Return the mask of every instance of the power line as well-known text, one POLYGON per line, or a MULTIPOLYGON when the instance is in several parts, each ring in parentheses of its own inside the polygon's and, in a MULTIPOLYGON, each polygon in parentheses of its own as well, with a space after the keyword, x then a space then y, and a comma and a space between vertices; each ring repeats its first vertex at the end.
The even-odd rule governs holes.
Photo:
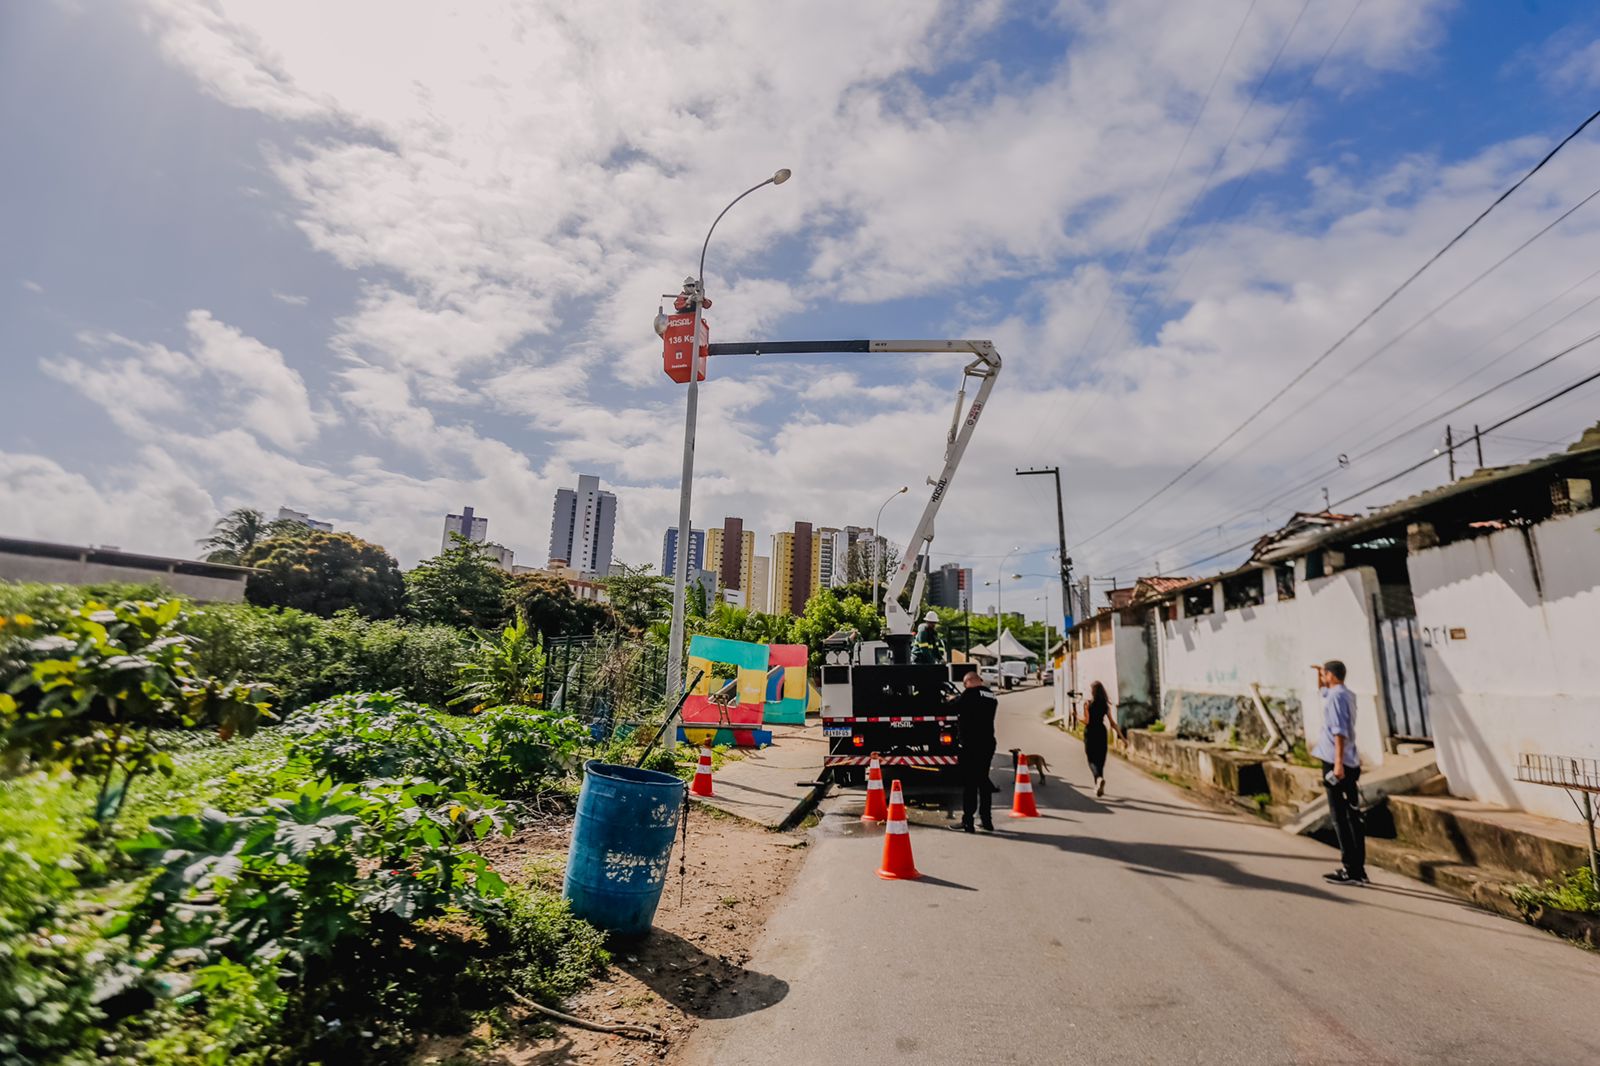
MULTIPOLYGON (((1596 371, 1546 397, 1527 406, 1480 431, 1484 434, 1489 434, 1567 395, 1588 384, 1600 379, 1600 371, 1596 371)), ((1404 477, 1443 457, 1444 452, 1434 452, 1421 460, 1349 495, 1330 502, 1330 508, 1341 506, 1404 477)), ((1264 534, 1258 533, 1250 539, 1184 564, 1178 569, 1188 569, 1239 550, 1253 544, 1264 534)))
MULTIPOLYGON (((1348 369, 1340 380, 1346 382, 1377 359, 1388 352, 1416 330, 1434 318, 1437 314, 1462 296, 1591 201, 1600 195, 1600 186, 1454 292, 1348 369)), ((1323 398, 1313 394, 1288 410, 1254 437, 1253 441, 1260 441, 1312 404, 1323 398)), ((1213 467, 1207 476, 1219 468, 1213 467)))
MULTIPOLYGON (((1564 348, 1467 399, 1350 457, 1348 462, 1352 463, 1369 457, 1379 451, 1453 414, 1591 344, 1600 339, 1600 331, 1596 331, 1575 343, 1564 348)), ((1330 471, 1321 469, 1306 479, 1278 492, 1263 504, 1239 512, 1219 523, 1209 523, 1179 541, 1156 550, 1155 555, 1201 536, 1213 529, 1222 529, 1237 519, 1265 509, 1283 498, 1302 491, 1340 472, 1343 468, 1342 464, 1330 471)), ((1117 566, 1112 569, 1122 570, 1127 566, 1117 566)))
POLYGON ((1181 481, 1245 429, 1257 418, 1337 351, 1359 330, 1387 307, 1419 277, 1477 226, 1496 208, 1540 170, 1565 146, 1600 116, 1598 109, 1583 121, 1531 169, 1505 190, 1467 225, 1433 254, 1331 345, 1316 357, 1225 436, 1166 483, 1130 510, 1079 542, 1080 548, 1139 512, 1181 481))

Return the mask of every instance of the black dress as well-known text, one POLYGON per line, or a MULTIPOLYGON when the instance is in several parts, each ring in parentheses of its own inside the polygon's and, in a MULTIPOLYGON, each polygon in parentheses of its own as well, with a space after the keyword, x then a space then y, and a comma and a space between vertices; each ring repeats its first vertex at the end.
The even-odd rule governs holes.
POLYGON ((1087 708, 1084 741, 1087 760, 1097 773, 1104 764, 1107 756, 1108 744, 1108 733, 1106 723, 1110 706, 1091 702, 1087 708))

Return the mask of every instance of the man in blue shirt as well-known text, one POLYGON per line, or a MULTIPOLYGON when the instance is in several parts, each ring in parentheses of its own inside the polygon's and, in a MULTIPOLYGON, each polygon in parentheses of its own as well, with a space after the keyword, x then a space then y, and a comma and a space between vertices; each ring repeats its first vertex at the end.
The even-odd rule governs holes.
POLYGON ((1360 806, 1359 782, 1360 764, 1354 729, 1355 698, 1345 685, 1346 667, 1340 660, 1330 660, 1316 668, 1324 703, 1323 726, 1311 754, 1321 761, 1328 801, 1341 854, 1342 867, 1323 876, 1329 883, 1359 885, 1369 884, 1365 869, 1364 821, 1360 806))

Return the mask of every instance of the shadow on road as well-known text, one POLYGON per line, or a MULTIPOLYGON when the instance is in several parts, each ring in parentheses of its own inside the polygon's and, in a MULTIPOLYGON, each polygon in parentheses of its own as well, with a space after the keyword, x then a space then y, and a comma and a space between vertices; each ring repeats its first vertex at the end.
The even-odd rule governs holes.
POLYGON ((1124 863, 1140 872, 1162 877, 1191 878, 1207 878, 1244 888, 1276 891, 1321 900, 1349 903, 1351 897, 1335 895, 1308 884, 1271 878, 1248 872, 1235 863, 1203 850, 1176 844, 1122 841, 1079 835, 1052 835, 1013 830, 1005 835, 1011 838, 1053 847, 1065 851, 1124 863))
POLYGON ((919 878, 910 883, 930 885, 937 887, 951 888, 975 893, 977 889, 971 886, 928 875, 923 873, 919 878))
POLYGON ((614 964, 626 971, 687 1014, 698 1018, 733 1018, 763 1010, 783 1000, 789 992, 788 983, 776 977, 740 966, 706 953, 686 939, 658 927, 631 952, 626 947, 614 952, 614 964))

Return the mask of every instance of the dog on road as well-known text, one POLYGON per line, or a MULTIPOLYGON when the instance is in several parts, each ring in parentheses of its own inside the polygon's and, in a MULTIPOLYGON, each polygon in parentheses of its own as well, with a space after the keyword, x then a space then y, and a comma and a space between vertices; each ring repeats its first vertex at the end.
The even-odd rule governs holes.
MULTIPOLYGON (((1046 773, 1050 768, 1048 762, 1042 755, 1029 753, 1025 755, 1031 778, 1041 785, 1045 783, 1046 773)), ((1012 759, 1013 774, 1015 773, 1021 752, 1020 748, 1011 748, 1010 752, 1012 759)))

